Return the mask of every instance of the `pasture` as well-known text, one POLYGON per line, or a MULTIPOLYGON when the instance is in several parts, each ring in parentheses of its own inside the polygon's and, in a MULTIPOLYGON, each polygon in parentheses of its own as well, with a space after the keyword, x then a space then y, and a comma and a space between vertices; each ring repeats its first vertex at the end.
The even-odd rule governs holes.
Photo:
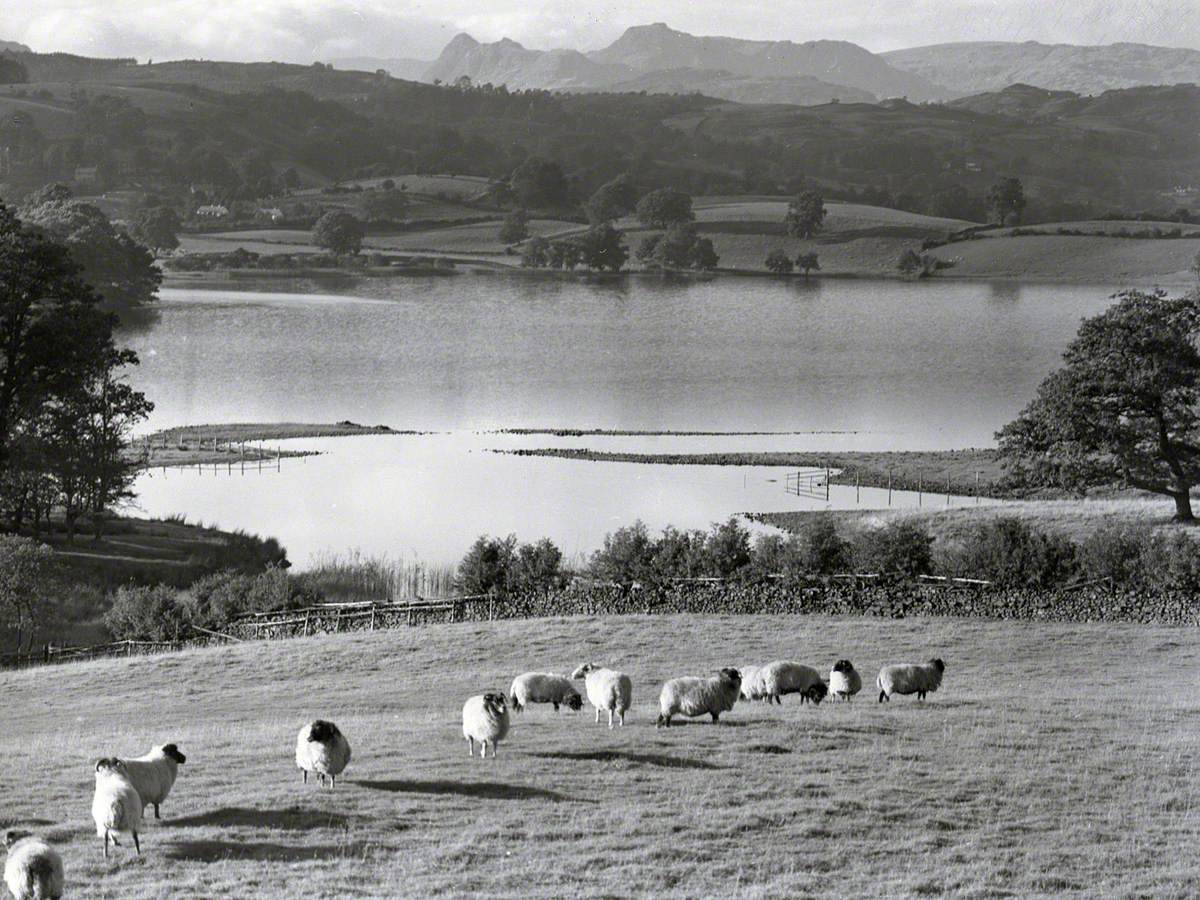
POLYGON ((458 624, 264 643, 0 674, 7 724, 0 742, 6 826, 32 827, 56 842, 65 857, 70 895, 103 898, 490 896, 968 897, 1091 896, 1189 897, 1200 891, 1200 811, 1193 790, 1200 774, 1200 640, 1193 631, 1160 627, 1019 623, 956 619, 887 620, 825 617, 633 616, 458 624), (851 657, 868 684, 855 702, 803 706, 792 696, 780 707, 740 703, 716 725, 700 720, 667 730, 654 730, 658 686, 668 677, 792 657, 827 671, 839 657, 851 657), (464 698, 487 689, 504 690, 524 670, 567 671, 585 658, 623 669, 634 678, 634 708, 623 730, 594 725, 590 708, 576 714, 535 707, 518 716, 495 761, 468 757, 459 724, 464 698), (189 757, 159 821, 144 828, 140 860, 126 846, 105 863, 89 817, 94 758, 109 754, 136 755, 171 740, 189 757), (292 757, 297 728, 318 715, 336 721, 352 743, 354 758, 334 793, 301 782, 292 757), (870 685, 881 662, 945 658, 946 682, 925 704, 906 697, 879 706, 870 685))

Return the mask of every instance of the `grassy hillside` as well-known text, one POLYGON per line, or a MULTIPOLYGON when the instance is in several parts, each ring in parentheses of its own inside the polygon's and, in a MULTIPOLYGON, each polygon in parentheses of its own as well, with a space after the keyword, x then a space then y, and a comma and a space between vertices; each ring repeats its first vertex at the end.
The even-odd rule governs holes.
POLYGON ((61 846, 73 895, 128 900, 230 896, 334 898, 483 894, 502 897, 701 896, 1190 896, 1200 889, 1200 820, 1189 797, 1200 773, 1200 702, 1184 673, 1200 668, 1200 647, 1188 631, 1159 627, 1028 624, 969 620, 679 616, 463 624, 232 647, 0 675, 8 716, 0 747, 6 762, 4 827, 32 825, 61 846), (855 703, 802 706, 791 696, 780 707, 740 704, 717 725, 699 721, 663 732, 652 727, 658 686, 665 677, 795 657, 827 670, 835 658, 850 657, 869 683, 881 662, 936 656, 948 663, 944 688, 922 704, 909 697, 878 706, 868 685, 855 703), (468 759, 459 726, 463 699, 485 689, 505 690, 514 674, 527 669, 562 670, 596 657, 632 674, 635 706, 623 730, 592 725, 591 715, 535 709, 519 716, 496 760, 468 759), (163 814, 143 830, 141 861, 126 846, 106 863, 89 818, 93 760, 102 754, 136 754, 170 740, 189 756, 163 814), (337 720, 352 744, 355 758, 334 793, 301 783, 292 758, 296 731, 317 715, 337 720))

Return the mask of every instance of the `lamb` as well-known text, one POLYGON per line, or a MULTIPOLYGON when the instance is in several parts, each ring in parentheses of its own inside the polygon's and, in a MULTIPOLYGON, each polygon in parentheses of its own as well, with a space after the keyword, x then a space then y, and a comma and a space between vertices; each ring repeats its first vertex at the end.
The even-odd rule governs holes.
POLYGON ((582 698, 569 679, 562 676, 548 673, 531 673, 520 674, 513 682, 509 694, 512 711, 521 712, 528 703, 551 703, 556 713, 561 705, 565 705, 576 712, 582 708, 582 698))
POLYGON ((801 694, 801 703, 808 701, 818 705, 828 693, 828 688, 816 670, 796 662, 786 661, 775 661, 763 667, 756 676, 762 687, 756 685, 754 690, 769 701, 781 704, 781 695, 796 693, 801 694))
POLYGON ((840 696, 844 701, 848 701, 861 690, 862 685, 861 676, 853 666, 850 660, 843 659, 838 661, 833 665, 829 680, 829 689, 830 693, 840 696))
POLYGON ((327 776, 331 790, 336 787, 336 778, 347 766, 351 758, 351 748, 346 738, 334 723, 318 719, 302 727, 297 736, 295 758, 297 767, 303 772, 303 780, 306 784, 309 772, 315 772, 324 786, 327 776))
POLYGON ((57 900, 64 895, 64 868, 60 854, 46 842, 25 832, 9 830, 4 838, 8 853, 4 869, 4 880, 14 900, 57 900))
POLYGON ((466 701, 463 708, 463 734, 469 745, 469 755, 474 756, 474 742, 479 741, 481 745, 481 760, 487 757, 486 749, 490 741, 492 749, 492 758, 496 756, 498 743, 505 738, 509 730, 509 714, 504 693, 489 692, 484 694, 473 696, 466 701))
POLYGON ((879 702, 890 701, 891 694, 899 694, 903 695, 916 693, 919 700, 924 700, 927 693, 935 692, 940 686, 945 668, 944 662, 939 658, 935 658, 923 664, 905 664, 884 666, 877 677, 877 685, 880 691, 879 702))
POLYGON ((123 759, 128 776, 141 798, 144 812, 145 807, 153 805, 156 819, 160 819, 160 804, 165 800, 177 778, 178 766, 187 762, 186 758, 178 749, 176 744, 171 743, 154 748, 148 753, 135 759, 123 759))
POLYGON ((140 855, 140 845, 138 833, 142 826, 143 803, 136 789, 129 778, 125 763, 116 757, 99 759, 95 767, 95 791, 92 807, 92 812, 98 835, 104 839, 104 856, 108 859, 108 847, 110 839, 115 846, 120 846, 117 835, 130 832, 138 855, 140 855))
POLYGON ((693 717, 710 714, 714 723, 718 723, 720 714, 733 708, 740 695, 741 675, 736 668, 722 668, 716 677, 705 678, 695 677, 684 677, 669 680, 664 684, 660 694, 660 713, 655 727, 670 727, 672 716, 677 714, 693 717))
POLYGON ((622 728, 624 724, 625 714, 631 707, 632 691, 632 680, 627 674, 598 666, 592 663, 587 663, 579 666, 571 675, 572 679, 583 678, 588 699, 595 709, 595 722, 599 723, 601 710, 608 710, 608 728, 613 729, 613 716, 615 711, 622 728))

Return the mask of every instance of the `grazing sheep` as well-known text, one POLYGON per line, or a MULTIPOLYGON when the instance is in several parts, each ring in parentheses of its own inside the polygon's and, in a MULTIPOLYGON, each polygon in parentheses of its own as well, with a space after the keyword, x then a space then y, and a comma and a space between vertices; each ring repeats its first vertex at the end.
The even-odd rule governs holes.
POLYGON ((110 839, 115 846, 120 846, 117 835, 127 832, 131 834, 136 850, 140 856, 140 845, 138 833, 142 826, 142 815, 143 805, 135 787, 129 779, 125 764, 119 758, 101 758, 95 765, 95 792, 92 807, 92 812, 98 835, 104 839, 104 857, 108 858, 108 847, 110 839))
POLYGON ((486 758, 486 750, 490 741, 492 749, 492 758, 496 756, 498 743, 505 738, 509 730, 510 721, 504 693, 490 692, 470 697, 463 706, 463 734, 469 745, 469 755, 474 756, 474 742, 479 741, 481 745, 481 759, 486 758))
POLYGON ((173 786, 177 777, 178 766, 186 762, 186 758, 173 742, 155 748, 148 753, 135 759, 123 759, 128 776, 141 798, 144 808, 153 804, 155 819, 161 819, 159 806, 166 798, 173 786))
POLYGON ((924 700, 927 693, 936 691, 940 686, 945 668, 944 662, 938 657, 923 664, 903 664, 886 666, 881 669, 877 679, 877 685, 880 689, 879 702, 889 701, 892 694, 906 695, 916 693, 919 700, 924 700))
POLYGON ((723 668, 715 678, 686 677, 671 679, 664 684, 660 694, 660 713, 655 727, 670 727, 672 716, 677 714, 692 717, 710 714, 714 723, 718 722, 720 714, 733 708, 740 695, 741 675, 736 668, 723 668))
POLYGON ((8 853, 4 869, 4 880, 14 900, 57 900, 64 895, 64 868, 60 854, 46 842, 25 832, 9 830, 4 838, 8 853))
POLYGON ((309 772, 315 772, 324 786, 327 776, 332 790, 336 785, 336 778, 347 766, 351 758, 351 749, 347 740, 334 723, 323 720, 316 720, 301 728, 297 736, 295 757, 297 767, 303 772, 303 780, 306 784, 309 772))
POLYGON ((844 701, 848 701, 861 690, 862 684, 861 676, 853 666, 850 660, 843 659, 838 661, 833 665, 829 680, 829 689, 830 693, 840 696, 844 701))
POLYGON ((756 685, 756 690, 770 702, 781 704, 781 695, 800 693, 802 703, 809 701, 818 705, 828 693, 828 688, 816 670, 796 662, 788 661, 776 661, 763 666, 756 677, 761 683, 761 689, 756 685))
POLYGON ((624 723, 625 713, 631 708, 632 690, 632 680, 627 674, 598 666, 592 663, 587 663, 578 667, 571 675, 572 679, 583 678, 588 699, 595 709, 595 722, 599 723, 601 710, 608 710, 608 727, 613 729, 613 716, 615 712, 622 727, 624 723))
POLYGON ((760 700, 763 698, 757 692, 757 686, 762 683, 758 678, 758 673, 762 670, 758 666, 746 666, 739 669, 741 676, 740 699, 747 701, 760 700))
POLYGON ((513 712, 521 712, 528 703, 551 703, 556 713, 561 705, 565 705, 576 712, 582 708, 582 698, 569 679, 562 676, 548 673, 525 673, 514 679, 510 689, 510 704, 513 712))

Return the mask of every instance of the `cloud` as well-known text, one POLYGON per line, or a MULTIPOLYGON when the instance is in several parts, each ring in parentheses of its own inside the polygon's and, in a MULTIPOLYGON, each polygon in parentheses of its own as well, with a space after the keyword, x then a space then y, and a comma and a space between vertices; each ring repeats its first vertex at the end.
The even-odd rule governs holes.
POLYGON ((922 44, 967 40, 1000 40, 1093 43, 1128 41, 1200 47, 1200 4, 1192 0, 803 0, 641 0, 635 3, 604 0, 241 0, 22 0, 0 3, 0 38, 22 41, 39 50, 158 58, 200 57, 239 60, 270 59, 303 62, 349 56, 434 57, 456 32, 466 30, 482 41, 510 37, 534 48, 573 47, 587 50, 606 45, 630 25, 661 21, 693 33, 764 39, 809 40, 823 38, 850 40, 877 51, 922 44))

